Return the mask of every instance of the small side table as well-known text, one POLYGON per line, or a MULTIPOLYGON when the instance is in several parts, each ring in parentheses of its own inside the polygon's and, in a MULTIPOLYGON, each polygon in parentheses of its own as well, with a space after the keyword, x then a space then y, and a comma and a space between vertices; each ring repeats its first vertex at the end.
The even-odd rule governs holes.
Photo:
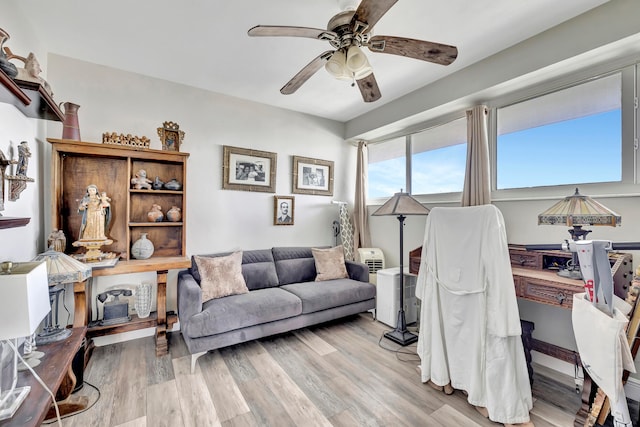
MULTIPOLYGON (((46 354, 40 359, 41 363, 33 369, 51 391, 57 396, 59 400, 66 398, 73 390, 76 380, 72 370, 72 362, 76 353, 80 349, 86 334, 86 327, 71 328, 72 335, 64 340, 44 345, 38 346, 38 350, 46 354)), ((40 426, 44 420, 52 403, 50 395, 38 382, 29 370, 19 372, 17 386, 29 385, 31 389, 27 397, 12 418, 0 421, 0 427, 17 426, 23 427, 40 426)))

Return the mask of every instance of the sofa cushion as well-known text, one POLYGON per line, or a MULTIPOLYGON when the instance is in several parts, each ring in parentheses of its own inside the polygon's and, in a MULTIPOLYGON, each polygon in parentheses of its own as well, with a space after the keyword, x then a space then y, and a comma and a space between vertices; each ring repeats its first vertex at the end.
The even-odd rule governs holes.
MULTIPOLYGON (((242 272, 248 289, 251 290, 277 286, 279 284, 273 257, 272 253, 270 249, 264 250, 248 250, 243 252, 242 263, 242 272)), ((193 256, 192 257, 191 274, 198 283, 201 283, 200 272, 193 256)), ((204 255, 200 255, 200 257, 217 257, 229 255, 230 251, 224 253, 220 253, 204 255)))
POLYGON ((201 277, 202 299, 203 302, 213 299, 236 294, 243 294, 249 292, 244 279, 241 268, 242 252, 236 252, 227 256, 211 258, 194 256, 201 277))
POLYGON ((315 280, 316 274, 315 261, 310 247, 274 247, 272 250, 277 275, 280 285, 311 281, 315 280))
POLYGON ((297 296, 302 302, 302 313, 305 314, 368 300, 374 298, 376 293, 375 285, 350 279, 336 279, 320 282, 315 281, 300 283, 295 283, 281 286, 281 288, 297 296))
POLYGON ((345 266, 344 251, 342 245, 327 249, 312 248, 312 252, 314 259, 317 274, 315 281, 322 281, 349 277, 345 266))
POLYGON ((243 256, 243 262, 242 269, 248 288, 252 290, 278 286, 279 284, 272 252, 269 248, 265 250, 252 250, 244 251, 243 256))
POLYGON ((190 318, 184 330, 190 338, 195 338, 217 334, 300 315, 302 311, 302 304, 299 298, 294 295, 279 288, 266 288, 239 295, 234 295, 209 301, 203 304, 203 311, 190 318))

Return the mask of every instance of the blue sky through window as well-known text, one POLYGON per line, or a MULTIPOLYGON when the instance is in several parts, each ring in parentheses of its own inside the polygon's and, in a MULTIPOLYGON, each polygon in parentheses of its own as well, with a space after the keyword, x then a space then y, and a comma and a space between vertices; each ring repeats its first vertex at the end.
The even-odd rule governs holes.
MULTIPOLYGON (((621 109, 610 111, 523 130, 498 136, 497 157, 497 188, 502 189, 571 184, 622 181, 622 141, 621 109)), ((412 194, 431 194, 462 191, 463 187, 466 152, 466 144, 459 144, 414 154, 412 160, 412 194)), ((401 189, 405 189, 405 156, 369 164, 368 198, 389 197, 401 189)))
POLYGON ((497 149, 497 189, 570 184, 621 181, 621 169, 621 109, 611 111, 528 129, 498 136, 497 149))

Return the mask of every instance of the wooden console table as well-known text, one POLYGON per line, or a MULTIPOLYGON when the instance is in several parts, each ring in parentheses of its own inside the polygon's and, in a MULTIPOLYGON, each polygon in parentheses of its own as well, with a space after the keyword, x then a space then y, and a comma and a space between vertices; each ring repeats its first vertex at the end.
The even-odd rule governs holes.
MULTIPOLYGON (((72 333, 70 337, 64 340, 38 346, 38 350, 44 352, 40 365, 33 369, 52 392, 63 398, 69 395, 75 386, 75 376, 72 371, 72 361, 80 348, 86 332, 86 327, 71 329, 72 333)), ((18 426, 22 427, 39 426, 43 422, 52 403, 50 395, 37 381, 30 371, 23 371, 18 374, 18 387, 30 385, 30 391, 25 400, 16 412, 12 418, 0 421, 0 427, 18 426)))
POLYGON ((189 259, 184 257, 158 257, 144 260, 138 260, 120 261, 113 267, 94 269, 91 277, 98 277, 155 271, 157 276, 157 311, 146 318, 142 319, 133 314, 131 321, 124 323, 106 326, 94 325, 88 323, 90 309, 89 305, 92 300, 91 285, 84 282, 75 284, 74 288, 75 302, 75 317, 88 327, 87 336, 91 338, 101 336, 153 327, 156 327, 156 356, 166 355, 168 351, 168 345, 166 333, 178 319, 176 314, 167 314, 166 307, 166 287, 168 270, 189 268, 191 264, 189 259))

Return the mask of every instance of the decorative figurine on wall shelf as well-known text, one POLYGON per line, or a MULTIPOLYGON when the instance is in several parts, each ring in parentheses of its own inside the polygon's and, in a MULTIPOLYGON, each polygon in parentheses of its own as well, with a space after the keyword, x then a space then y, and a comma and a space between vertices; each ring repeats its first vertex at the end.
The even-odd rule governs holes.
POLYGON ((179 125, 171 121, 163 122, 163 127, 156 128, 161 141, 163 150, 174 151, 180 151, 180 146, 184 137, 185 132, 179 129, 179 125))
POLYGON ((134 189, 140 190, 143 189, 152 189, 151 183, 152 184, 151 180, 147 178, 147 174, 144 169, 140 169, 135 175, 135 177, 131 179, 131 183, 134 189))
POLYGON ((40 84, 50 96, 54 96, 49 84, 41 77, 39 75, 42 71, 39 62, 31 51, 26 58, 18 55, 13 54, 9 47, 4 47, 4 51, 7 55, 7 59, 18 59, 24 63, 24 68, 17 67, 17 74, 13 80, 40 84))
POLYGON ((75 247, 86 247, 87 253, 77 257, 82 261, 87 262, 96 261, 113 258, 115 254, 101 252, 100 247, 112 244, 113 240, 109 239, 106 235, 111 218, 111 208, 110 199, 105 192, 100 193, 96 185, 92 184, 87 187, 86 192, 79 205, 78 212, 82 213, 82 224, 79 233, 79 239, 71 244, 75 247))
POLYGON ((14 162, 5 157, 4 153, 0 149, 0 212, 4 210, 4 191, 5 171, 7 167, 14 162))
POLYGON ((47 241, 47 247, 56 251, 56 252, 60 252, 64 253, 66 248, 66 237, 62 230, 54 229, 49 235, 47 241))
POLYGON ((6 179, 10 181, 9 194, 9 200, 14 201, 18 200, 21 193, 26 187, 26 182, 34 182, 34 179, 26 176, 27 174, 28 165, 31 154, 27 141, 22 141, 18 146, 18 160, 10 162, 16 165, 14 175, 7 175, 6 179))
POLYGON ((122 146, 125 148, 129 148, 138 149, 142 148, 144 149, 149 148, 150 144, 150 139, 145 136, 133 136, 130 134, 125 135, 121 133, 119 135, 115 132, 105 132, 102 136, 102 143, 122 146))

